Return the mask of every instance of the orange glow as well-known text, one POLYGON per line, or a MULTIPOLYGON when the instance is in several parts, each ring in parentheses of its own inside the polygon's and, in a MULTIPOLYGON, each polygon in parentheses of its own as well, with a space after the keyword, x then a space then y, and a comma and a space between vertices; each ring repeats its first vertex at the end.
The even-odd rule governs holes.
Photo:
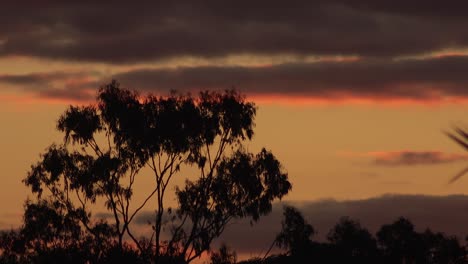
MULTIPOLYGON (((260 105, 273 105, 296 106, 341 106, 346 105, 369 106, 383 106, 388 107, 411 106, 424 106, 433 107, 451 105, 468 105, 468 98, 464 97, 448 97, 444 98, 436 97, 420 99, 414 99, 393 97, 374 97, 342 96, 325 98, 316 96, 298 95, 260 94, 262 95, 248 95, 246 100, 250 100, 260 105)), ((23 107, 27 105, 42 104, 64 105, 75 104, 79 105, 92 103, 94 99, 88 100, 84 100, 68 98, 56 98, 38 95, 31 93, 16 94, 10 93, 0 93, 0 102, 16 105, 23 107)), ((94 98, 95 93, 95 89, 87 89, 82 91, 84 97, 94 98)))
POLYGON ((467 52, 459 51, 446 51, 448 52, 444 52, 438 53, 433 55, 432 58, 439 58, 456 57, 463 57, 467 56, 467 52))

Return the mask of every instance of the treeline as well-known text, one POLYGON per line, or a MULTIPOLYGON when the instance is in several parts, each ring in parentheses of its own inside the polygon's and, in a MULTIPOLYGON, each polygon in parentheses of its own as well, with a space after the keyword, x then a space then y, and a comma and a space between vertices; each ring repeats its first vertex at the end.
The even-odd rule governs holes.
MULTIPOLYGON (((445 264, 468 263, 466 245, 462 244, 456 236, 448 236, 440 232, 434 232, 429 229, 418 233, 410 220, 402 217, 392 223, 382 225, 375 235, 370 232, 357 221, 347 217, 342 217, 336 225, 329 231, 326 242, 319 242, 314 240, 315 231, 312 225, 308 224, 300 212, 292 207, 285 207, 281 233, 277 235, 273 245, 284 249, 285 253, 272 255, 262 258, 256 258, 239 262, 243 264, 266 263, 377 263, 400 264, 398 263, 413 264, 445 264)), ((225 259, 232 259, 233 251, 230 258, 225 259)))
MULTIPOLYGON (((326 242, 319 242, 314 239, 316 231, 304 218, 300 211, 292 207, 285 207, 281 228, 270 248, 277 247, 281 248, 283 253, 277 254, 268 254, 262 258, 255 258, 238 262, 234 251, 223 245, 219 250, 211 251, 210 264, 227 264, 240 263, 244 264, 311 263, 348 263, 419 264, 450 264, 467 263, 467 247, 454 236, 448 236, 440 232, 434 232, 429 229, 418 233, 410 220, 402 217, 392 223, 383 225, 374 235, 361 225, 358 220, 354 220, 348 217, 342 217, 336 225, 329 231, 326 242)), ((129 243, 122 248, 105 238, 100 242, 90 237, 75 237, 69 232, 59 239, 53 234, 60 230, 51 230, 67 224, 53 214, 48 214, 49 219, 28 219, 34 222, 30 227, 17 231, 6 231, 0 232, 0 263, 9 263, 13 264, 24 263, 187 263, 183 257, 178 258, 174 256, 161 257, 155 262, 155 255, 148 251, 144 252, 140 251, 129 243), (58 225, 44 224, 52 222, 58 225)), ((102 228, 107 229, 104 224, 102 228)))

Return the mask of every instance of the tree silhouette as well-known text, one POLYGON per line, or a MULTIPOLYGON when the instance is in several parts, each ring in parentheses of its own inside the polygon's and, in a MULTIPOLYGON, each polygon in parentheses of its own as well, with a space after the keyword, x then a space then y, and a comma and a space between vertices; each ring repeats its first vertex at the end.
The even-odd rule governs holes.
POLYGON ((283 248, 287 250, 286 254, 282 253, 262 258, 254 258, 239 262, 245 264, 272 264, 295 263, 318 263, 322 264, 361 263, 416 264, 457 264, 468 263, 466 248, 460 244, 456 237, 447 236, 442 233, 435 233, 428 229, 421 233, 415 231, 414 226, 408 219, 401 217, 391 224, 383 224, 377 234, 377 241, 368 230, 362 227, 359 222, 343 216, 338 223, 329 231, 327 238, 328 242, 319 242, 313 241, 309 238, 314 232, 312 226, 307 223, 300 212, 295 208, 287 206, 284 211, 284 218, 282 222, 282 229, 275 241, 283 248))
POLYGON ((342 217, 340 220, 330 231, 327 238, 335 249, 336 256, 340 259, 335 262, 350 261, 354 263, 375 263, 377 256, 377 246, 376 241, 368 230, 362 227, 359 222, 353 220, 348 217, 342 217))
POLYGON ((277 245, 282 248, 289 250, 286 252, 294 258, 302 261, 307 255, 311 248, 312 242, 311 237, 315 232, 314 228, 305 220, 301 212, 295 208, 291 206, 285 206, 283 214, 284 218, 281 223, 282 227, 281 232, 277 235, 275 240, 277 245))
POLYGON ((272 202, 288 193, 291 185, 279 162, 272 153, 264 149, 257 154, 246 152, 242 142, 252 139, 256 107, 235 91, 215 92, 201 92, 198 97, 173 92, 168 96, 140 96, 137 92, 120 88, 119 82, 113 81, 100 88, 96 104, 85 106, 71 106, 58 120, 57 129, 65 134, 63 143, 51 145, 37 164, 33 165, 24 182, 36 196, 34 201, 27 201, 23 226, 20 233, 26 252, 37 252, 52 248, 80 248, 84 245, 89 245, 81 257, 130 256, 133 247, 137 247, 139 256, 152 258, 157 263, 169 259, 179 259, 190 262, 209 249, 212 241, 221 234, 228 223, 235 218, 250 218, 252 222, 271 211, 272 202), (150 204, 155 206, 153 232, 146 240, 135 237, 131 224, 140 211, 150 204), (174 177, 182 177, 181 170, 184 166, 196 169, 196 175, 185 176, 185 185, 175 188, 178 205, 175 209, 167 207, 165 198, 168 187, 174 177), (153 186, 143 201, 137 205, 132 201, 136 181, 142 181, 153 186), (112 220, 96 220, 93 216, 91 209, 95 203, 103 203, 112 215, 112 220), (169 236, 163 236, 163 230, 170 230, 169 236), (150 176, 143 174, 144 170, 152 172, 150 176))
POLYGON ((383 253, 389 264, 390 263, 423 263, 424 258, 422 250, 423 250, 422 243, 419 236, 414 229, 414 225, 407 219, 402 217, 393 223, 388 225, 383 225, 377 233, 377 237, 379 244, 382 248, 383 253))
POLYGON ((456 237, 448 237, 441 233, 434 233, 428 229, 419 236, 421 236, 426 253, 426 257, 424 263, 445 263, 449 264, 466 263, 466 249, 461 245, 456 237))
POLYGON ((401 218, 389 225, 383 225, 377 233, 377 238, 383 252, 385 263, 419 263, 423 264, 430 263, 466 263, 466 251, 464 247, 459 244, 457 238, 453 237, 447 237, 441 233, 434 233, 428 229, 424 233, 419 233, 414 230, 414 226, 407 218, 401 218))

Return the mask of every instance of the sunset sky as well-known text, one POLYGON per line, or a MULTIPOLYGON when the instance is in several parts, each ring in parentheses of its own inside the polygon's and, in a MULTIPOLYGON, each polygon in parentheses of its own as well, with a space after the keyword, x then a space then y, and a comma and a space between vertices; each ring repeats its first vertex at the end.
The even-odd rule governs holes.
MULTIPOLYGON (((429 210, 441 208, 468 193, 468 176, 448 185, 449 179, 467 166, 468 154, 443 133, 457 126, 468 128, 468 20, 466 16, 468 2, 421 1, 330 0, 326 1, 261 1, 203 1, 204 5, 171 1, 147 1, 141 5, 90 3, 83 1, 72 4, 61 1, 25 1, 23 6, 3 3, 0 9, 0 148, 2 182, 0 186, 0 228, 8 228, 20 225, 23 204, 29 193, 21 182, 30 167, 50 143, 61 141, 62 137, 55 129, 57 119, 68 105, 88 104, 94 100, 98 87, 116 78, 124 87, 138 90, 142 93, 167 94, 171 89, 196 92, 202 89, 238 89, 258 105, 254 140, 247 144, 249 150, 257 151, 264 146, 273 151, 289 174, 294 190, 283 200, 310 208, 325 200, 333 202, 335 216, 351 214, 350 204, 384 200, 394 208, 395 215, 420 212, 422 204, 429 210), (402 205, 389 203, 387 194, 405 198, 394 200, 402 205), (407 208, 410 203, 418 208, 407 208)), ((444 212, 439 229, 449 226, 454 216, 468 218, 468 199, 467 203, 444 212)), ((324 217, 319 209, 305 212, 311 223, 324 217)), ((376 207, 368 206, 362 217, 369 216, 376 207)), ((430 225, 432 220, 427 218, 425 224, 430 225)))

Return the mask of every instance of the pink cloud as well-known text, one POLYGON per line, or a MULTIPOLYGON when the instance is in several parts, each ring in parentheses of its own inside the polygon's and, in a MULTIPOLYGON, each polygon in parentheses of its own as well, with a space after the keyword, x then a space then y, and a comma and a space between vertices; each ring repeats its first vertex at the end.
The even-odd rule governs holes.
POLYGON ((373 163, 377 165, 390 166, 401 166, 424 165, 431 165, 445 163, 464 161, 468 160, 468 154, 464 154, 446 153, 439 151, 416 151, 405 150, 401 151, 379 152, 370 152, 366 155, 374 159, 373 163))

